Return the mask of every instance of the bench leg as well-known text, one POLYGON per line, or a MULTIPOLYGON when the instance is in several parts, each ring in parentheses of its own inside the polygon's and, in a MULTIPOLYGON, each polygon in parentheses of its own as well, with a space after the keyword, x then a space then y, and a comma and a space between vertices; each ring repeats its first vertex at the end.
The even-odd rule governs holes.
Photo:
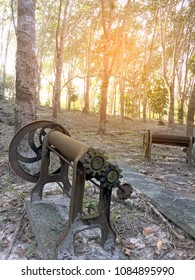
POLYGON ((149 130, 148 139, 148 161, 151 162, 151 156, 152 142, 152 134, 149 130))
POLYGON ((143 143, 143 155, 145 159, 146 157, 147 161, 151 161, 151 153, 152 139, 150 130, 146 130, 145 134, 144 132, 143 143))
POLYGON ((190 141, 189 146, 187 150, 187 155, 188 163, 188 167, 191 167, 192 165, 192 153, 193 143, 193 139, 194 138, 190 137, 190 141))

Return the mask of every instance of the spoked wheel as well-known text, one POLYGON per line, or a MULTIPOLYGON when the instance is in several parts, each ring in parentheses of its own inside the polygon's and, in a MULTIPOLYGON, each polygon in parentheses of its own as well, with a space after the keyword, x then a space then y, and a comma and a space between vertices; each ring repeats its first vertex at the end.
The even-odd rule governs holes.
MULTIPOLYGON (((38 181, 40 172, 40 168, 42 149, 43 138, 51 129, 59 131, 64 134, 70 136, 69 132, 61 125, 51 121, 43 120, 41 121, 36 121, 29 124, 21 128, 15 135, 10 144, 9 151, 9 158, 10 164, 12 168, 16 173, 19 176, 23 179, 27 181, 36 183, 38 181)), ((59 168, 55 169, 54 167, 53 173, 56 173, 59 168)))

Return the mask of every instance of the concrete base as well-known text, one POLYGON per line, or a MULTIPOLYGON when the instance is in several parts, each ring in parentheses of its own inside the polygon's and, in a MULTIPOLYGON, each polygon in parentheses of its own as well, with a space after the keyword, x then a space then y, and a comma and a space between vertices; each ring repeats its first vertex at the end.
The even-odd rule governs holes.
MULTIPOLYGON (((148 177, 133 170, 125 164, 118 162, 119 166, 123 169, 123 180, 129 183, 151 202, 159 211, 193 237, 195 239, 195 204, 193 198, 192 200, 183 197, 177 193, 159 184, 155 180, 148 178, 148 177)), ((43 259, 57 259, 56 242, 62 233, 66 226, 66 223, 68 219, 69 207, 69 199, 66 197, 59 197, 55 196, 49 199, 44 198, 42 202, 32 203, 27 200, 25 204, 26 206, 26 212, 39 247, 42 253, 43 259)), ((79 234, 75 243, 77 254, 73 256, 68 256, 68 259, 125 259, 124 255, 117 249, 111 254, 103 250, 98 243, 99 238, 96 229, 94 231, 87 233, 88 229, 82 233, 85 235, 79 234)))
MULTIPOLYGON (((69 199, 66 197, 59 197, 53 196, 53 198, 44 198, 41 202, 31 203, 29 199, 25 201, 26 212, 32 228, 34 234, 40 250, 42 254, 42 258, 45 260, 50 260, 61 259, 57 252, 56 240, 57 241, 65 229, 68 218, 69 210, 69 199)), ((74 240, 74 254, 65 252, 63 259, 94 260, 114 260, 125 259, 126 257, 120 252, 118 248, 111 252, 105 251, 100 245, 100 239, 101 233, 98 227, 91 229, 85 230, 77 234, 74 240)))
POLYGON ((153 179, 151 179, 146 176, 135 171, 125 164, 119 163, 120 167, 123 171, 124 180, 129 183, 135 188, 139 191, 163 214, 173 222, 194 238, 195 238, 195 204, 194 199, 190 199, 182 196, 177 193, 177 191, 173 191, 159 184, 153 179))
POLYGON ((33 203, 29 200, 25 200, 25 205, 27 216, 30 222, 31 227, 34 234, 40 250, 42 254, 42 258, 48 260, 57 259, 56 242, 64 230, 65 224, 68 218, 68 208, 65 203, 64 198, 54 198, 52 199, 45 199, 39 202, 33 203))

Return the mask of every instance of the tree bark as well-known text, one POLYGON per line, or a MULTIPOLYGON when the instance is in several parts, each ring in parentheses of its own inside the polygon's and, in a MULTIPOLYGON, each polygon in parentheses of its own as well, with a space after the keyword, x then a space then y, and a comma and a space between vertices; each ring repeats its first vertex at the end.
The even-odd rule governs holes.
POLYGON ((169 104, 168 119, 168 125, 170 126, 174 124, 174 105, 175 101, 174 92, 174 83, 170 85, 169 90, 169 104))
POLYGON ((174 1, 169 1, 164 11, 165 12, 160 14, 161 36, 162 58, 162 75, 166 86, 169 93, 169 106, 168 121, 168 125, 173 125, 174 123, 174 103, 175 99, 174 94, 175 82, 176 70, 178 62, 182 44, 181 44, 185 22, 186 18, 182 22, 180 17, 179 14, 182 10, 184 7, 185 0, 182 0, 181 3, 180 10, 177 10, 174 1), (167 33, 169 20, 171 18, 173 22, 173 38, 174 42, 173 51, 171 62, 171 70, 169 74, 168 72, 168 54, 166 46, 167 33), (170 15, 172 14, 173 16, 170 15))
POLYGON ((193 136, 194 124, 195 105, 195 85, 194 83, 193 89, 191 93, 189 101, 187 117, 186 132, 186 136, 193 136))
POLYGON ((88 114, 89 112, 89 101, 90 83, 90 73, 92 58, 92 48, 94 44, 93 40, 92 39, 93 33, 94 31, 92 22, 93 18, 92 20, 93 13, 92 12, 91 21, 90 32, 89 37, 87 49, 86 60, 86 64, 85 68, 86 74, 85 82, 84 95, 84 106, 82 112, 88 114))
POLYGON ((184 121, 184 99, 185 101, 184 96, 184 95, 185 94, 181 93, 181 97, 179 101, 178 116, 178 121, 180 125, 183 125, 184 121))
POLYGON ((62 0, 60 2, 60 3, 58 19, 58 24, 56 33, 56 37, 55 64, 55 79, 53 91, 53 119, 57 119, 58 112, 60 109, 60 105, 61 85, 61 80, 63 64, 63 60, 64 50, 65 40, 67 29, 67 23, 69 15, 69 9, 70 1, 66 0, 66 4, 65 4, 63 16, 62 24, 60 27, 60 21, 62 5, 62 0), (61 27, 61 31, 60 30, 61 27))
POLYGON ((101 0, 102 12, 102 23, 104 34, 104 43, 103 64, 103 71, 101 88, 100 99, 100 116, 99 123, 98 134, 106 134, 106 125, 107 121, 106 121, 107 101, 107 93, 109 82, 110 76, 109 49, 110 42, 111 22, 111 7, 108 8, 110 12, 106 13, 106 8, 104 0, 101 0))
POLYGON ((17 30, 17 42, 16 65, 16 92, 15 115, 15 132, 22 126, 36 119, 36 106, 35 101, 37 86, 37 68, 36 64, 35 41, 35 1, 31 0, 18 0, 18 7, 17 30))
MULTIPOLYGON (((114 45, 113 44, 111 40, 112 24, 114 20, 114 16, 115 4, 113 0, 106 2, 103 0, 101 0, 102 14, 102 23, 104 40, 103 65, 103 72, 101 88, 100 111, 100 118, 99 125, 98 134, 106 134, 106 127, 107 119, 106 121, 107 99, 107 94, 109 83, 110 78, 112 73, 113 66, 115 62, 116 58, 116 55, 119 51, 122 44, 122 40, 123 36, 118 37, 114 45)), ((122 24, 122 30, 124 33, 125 29, 124 27, 125 25, 127 13, 125 13, 122 24)), ((126 7, 126 12, 131 2, 132 1, 128 0, 126 7)))
POLYGON ((2 65, 3 71, 3 76, 2 74, 3 78, 2 87, 3 96, 5 96, 6 84, 6 79, 7 73, 6 69, 7 63, 8 51, 10 42, 11 34, 11 26, 12 20, 10 19, 9 27, 8 31, 7 38, 5 45, 5 51, 4 60, 2 65))
POLYGON ((106 120, 107 102, 107 94, 109 83, 110 78, 109 69, 107 50, 107 46, 103 47, 105 48, 104 53, 105 51, 104 58, 104 70, 102 79, 101 90, 100 108, 100 118, 99 123, 98 134, 106 134, 106 126, 107 120, 106 120))

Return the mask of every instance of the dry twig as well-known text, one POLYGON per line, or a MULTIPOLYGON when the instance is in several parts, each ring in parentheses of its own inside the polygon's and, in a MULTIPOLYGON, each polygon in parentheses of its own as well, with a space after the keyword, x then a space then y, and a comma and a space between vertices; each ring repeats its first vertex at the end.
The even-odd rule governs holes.
POLYGON ((154 207, 150 202, 146 201, 146 202, 148 205, 154 212, 166 225, 174 236, 180 240, 184 240, 184 236, 179 234, 175 231, 167 220, 157 209, 157 208, 154 207))
POLYGON ((192 260, 195 259, 195 254, 194 254, 189 258, 188 259, 188 260, 192 260))
POLYGON ((16 240, 21 228, 23 219, 25 215, 25 212, 23 212, 23 213, 17 228, 16 229, 13 235, 13 237, 9 246, 8 251, 6 254, 5 258, 6 260, 9 259, 10 256, 12 252, 13 248, 14 245, 16 240))

